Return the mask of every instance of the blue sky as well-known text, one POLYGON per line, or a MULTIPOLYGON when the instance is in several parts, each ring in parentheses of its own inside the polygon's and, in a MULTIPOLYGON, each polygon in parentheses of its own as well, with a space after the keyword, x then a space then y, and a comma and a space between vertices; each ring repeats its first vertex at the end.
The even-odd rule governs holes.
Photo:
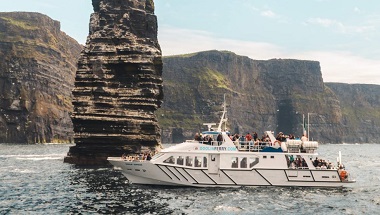
MULTIPOLYGON (((159 23, 159 41, 164 55, 182 54, 213 49, 233 51, 237 54, 247 56, 253 59, 291 58, 320 61, 324 82, 360 83, 380 84, 380 20, 380 1, 376 0, 155 0, 156 13, 159 23)), ((2 2, 0 11, 29 11, 40 12, 60 21, 62 30, 84 45, 88 32, 88 23, 92 9, 91 0, 68 0, 64 1, 42 0, 13 0, 2 2)))

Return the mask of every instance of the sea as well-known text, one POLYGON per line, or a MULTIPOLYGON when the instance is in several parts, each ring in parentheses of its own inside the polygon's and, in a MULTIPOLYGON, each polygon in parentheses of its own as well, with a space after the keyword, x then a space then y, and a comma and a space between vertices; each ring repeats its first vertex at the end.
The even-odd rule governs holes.
POLYGON ((380 214, 380 144, 328 144, 320 145, 319 151, 320 157, 335 161, 340 150, 347 170, 351 172, 358 182, 347 187, 330 189, 314 188, 251 187, 231 188, 199 188, 148 186, 129 184, 125 177, 119 171, 112 168, 86 168, 64 163, 63 158, 67 154, 70 145, 45 144, 41 145, 26 145, 0 144, 0 214, 208 214, 337 214, 380 214))

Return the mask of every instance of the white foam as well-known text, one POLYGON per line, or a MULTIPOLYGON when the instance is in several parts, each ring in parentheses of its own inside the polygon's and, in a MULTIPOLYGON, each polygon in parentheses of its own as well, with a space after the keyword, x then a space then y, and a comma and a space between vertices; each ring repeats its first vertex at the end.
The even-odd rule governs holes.
POLYGON ((67 154, 45 154, 37 155, 31 154, 27 155, 21 154, 16 154, 12 155, 0 155, 0 158, 14 158, 12 157, 19 158, 30 158, 47 157, 58 157, 62 158, 67 154))
POLYGON ((48 160, 58 160, 63 159, 63 156, 61 157, 62 156, 58 157, 53 157, 47 156, 49 157, 18 157, 15 159, 20 160, 29 160, 33 161, 48 160))
POLYGON ((216 206, 214 209, 214 211, 218 211, 231 212, 238 212, 242 211, 242 209, 238 207, 234 207, 228 206, 218 205, 220 206, 216 206))

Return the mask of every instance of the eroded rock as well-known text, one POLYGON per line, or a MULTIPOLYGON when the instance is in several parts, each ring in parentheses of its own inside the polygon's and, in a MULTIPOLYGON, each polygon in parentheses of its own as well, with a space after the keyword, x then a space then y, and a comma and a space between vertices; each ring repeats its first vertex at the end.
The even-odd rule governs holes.
POLYGON ((160 107, 163 96, 162 89, 162 65, 161 52, 157 37, 157 20, 154 14, 153 0, 93 0, 94 13, 91 15, 89 35, 84 49, 78 62, 78 69, 76 74, 73 105, 74 104, 73 120, 76 146, 71 147, 65 162, 79 164, 105 164, 108 156, 120 156, 124 153, 139 153, 143 147, 153 151, 161 145, 159 127, 154 113, 160 107))

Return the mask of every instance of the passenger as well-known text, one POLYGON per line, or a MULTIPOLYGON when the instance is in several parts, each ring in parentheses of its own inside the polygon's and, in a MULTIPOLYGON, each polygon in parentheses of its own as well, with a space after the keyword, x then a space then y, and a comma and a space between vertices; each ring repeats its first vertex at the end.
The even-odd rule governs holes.
POLYGON ((238 168, 238 163, 234 160, 232 164, 232 168, 238 168))
POLYGON ((223 141, 223 137, 221 133, 219 133, 217 137, 218 145, 221 145, 223 141))
POLYGON ((314 167, 317 167, 319 162, 317 156, 313 163, 314 167))
POLYGON ((243 136, 242 135, 239 139, 239 141, 245 141, 245 137, 243 136))
POLYGON ((212 145, 212 140, 213 142, 212 136, 209 136, 208 141, 208 145, 212 145))
POLYGON ((152 160, 150 159, 152 158, 150 153, 148 153, 146 160, 148 161, 152 160))
POLYGON ((307 164, 304 158, 302 158, 302 167, 307 167, 307 164))
POLYGON ((297 157, 296 162, 297 167, 302 167, 302 162, 300 158, 298 158, 297 157))
POLYGON ((206 135, 203 139, 203 143, 208 144, 209 140, 210 136, 209 138, 209 135, 206 135))
POLYGON ((239 139, 239 135, 235 133, 233 136, 232 141, 235 141, 239 139))
POLYGON ((255 132, 253 132, 253 138, 255 142, 258 140, 258 134, 255 132))
POLYGON ((252 137, 250 133, 248 132, 246 136, 245 137, 246 141, 251 141, 252 139, 252 137))
POLYGON ((121 156, 124 161, 126 158, 126 154, 125 153, 121 156))
POLYGON ((289 159, 291 163, 294 162, 294 158, 293 155, 290 155, 289 159))
POLYGON ((194 140, 198 141, 199 139, 199 133, 196 133, 194 137, 194 140))
POLYGON ((276 140, 281 141, 282 132, 279 132, 276 137, 276 140))
POLYGON ((327 169, 332 169, 332 163, 330 161, 327 166, 327 169))
POLYGON ((301 140, 303 142, 308 141, 308 138, 304 135, 302 135, 301 140))

